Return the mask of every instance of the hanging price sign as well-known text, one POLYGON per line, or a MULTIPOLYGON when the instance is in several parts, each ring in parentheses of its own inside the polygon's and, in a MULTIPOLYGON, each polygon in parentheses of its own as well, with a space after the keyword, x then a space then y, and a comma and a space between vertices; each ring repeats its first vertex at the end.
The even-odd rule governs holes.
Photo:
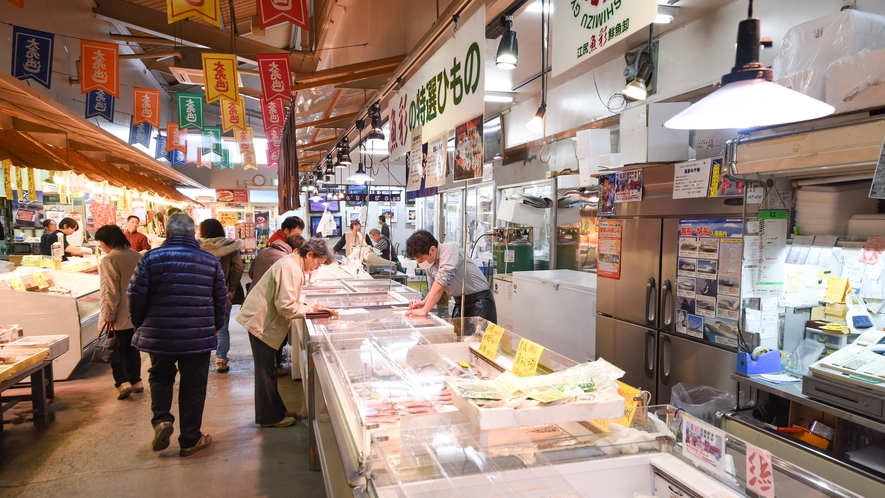
POLYGON ((513 363, 512 372, 519 377, 525 377, 534 376, 536 373, 540 357, 546 348, 524 338, 521 339, 518 347, 516 356, 513 363))

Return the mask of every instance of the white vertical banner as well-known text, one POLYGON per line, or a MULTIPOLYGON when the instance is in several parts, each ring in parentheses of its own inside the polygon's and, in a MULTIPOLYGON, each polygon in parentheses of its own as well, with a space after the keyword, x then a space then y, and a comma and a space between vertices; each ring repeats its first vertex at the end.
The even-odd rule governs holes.
POLYGON ((657 0, 551 0, 553 7, 551 17, 552 25, 556 27, 552 31, 552 76, 555 77, 630 35, 650 25, 657 16, 657 0))
POLYGON ((472 17, 459 24, 456 32, 393 96, 389 102, 390 124, 389 150, 391 158, 397 158, 410 150, 412 129, 423 127, 423 136, 435 137, 475 117, 478 109, 484 109, 484 92, 485 64, 483 58, 485 42, 485 5, 481 7, 472 17))

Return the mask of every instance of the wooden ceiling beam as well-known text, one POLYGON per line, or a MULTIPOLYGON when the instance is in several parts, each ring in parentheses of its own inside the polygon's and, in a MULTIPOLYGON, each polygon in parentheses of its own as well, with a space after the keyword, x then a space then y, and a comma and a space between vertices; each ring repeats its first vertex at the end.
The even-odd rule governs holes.
POLYGON ((360 72, 353 74, 302 83, 298 83, 292 86, 292 92, 299 91, 325 86, 334 85, 384 75, 394 72, 395 67, 384 67, 379 69, 360 72))
POLYGON ((297 128, 302 129, 309 127, 314 127, 321 126, 326 124, 335 122, 341 120, 351 120, 357 117, 358 113, 355 112, 331 117, 328 117, 328 113, 324 114, 327 117, 313 121, 298 123, 296 125, 297 128))
POLYGON ((314 80, 350 74, 357 72, 385 68, 394 68, 399 66, 405 58, 405 55, 391 57, 340 66, 311 73, 293 74, 296 82, 301 83, 314 80))

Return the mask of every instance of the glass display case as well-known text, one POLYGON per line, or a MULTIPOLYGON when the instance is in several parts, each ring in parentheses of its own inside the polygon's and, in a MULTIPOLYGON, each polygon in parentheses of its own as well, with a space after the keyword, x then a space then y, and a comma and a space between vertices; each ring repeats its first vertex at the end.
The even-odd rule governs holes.
POLYGON ((369 292, 385 292, 390 291, 395 292, 410 300, 420 294, 419 290, 411 288, 389 279, 375 279, 371 280, 344 280, 343 283, 354 292, 362 293, 369 292))
POLYGON ((438 228, 439 213, 437 209, 438 198, 437 194, 425 197, 416 199, 417 221, 417 230, 426 230, 439 240, 440 236, 438 228))
POLYGON ((557 204, 556 256, 556 269, 568 269, 582 271, 596 271, 596 249, 598 242, 597 220, 598 212, 598 196, 596 192, 580 193, 576 191, 561 192, 557 204))
POLYGON ((466 198, 466 214, 468 237, 468 241, 473 251, 470 257, 489 262, 492 258, 492 249, 493 239, 486 235, 494 228, 495 212, 495 191, 493 182, 479 185, 468 187, 466 198))
MULTIPOLYGON (((544 270, 551 269, 550 262, 551 255, 550 251, 551 241, 555 234, 551 228, 552 210, 555 204, 554 197, 554 188, 552 179, 498 188, 498 202, 504 199, 520 201, 527 195, 535 203, 547 202, 551 207, 536 208, 544 214, 539 218, 540 223, 531 224, 532 234, 531 238, 533 246, 533 270, 544 270)), ((499 227, 517 227, 522 225, 517 222, 511 223, 498 219, 497 223, 499 227)), ((500 249, 503 250, 503 242, 500 249)))
POLYGON ((322 307, 329 309, 356 308, 372 308, 398 306, 403 306, 408 304, 410 300, 394 292, 366 292, 364 293, 336 294, 314 294, 306 293, 302 295, 303 300, 310 306, 318 304, 322 307))
POLYGON ((464 246, 464 230, 463 232, 464 222, 463 218, 464 210, 464 188, 453 189, 442 193, 443 205, 443 232, 441 242, 455 242, 460 246, 464 246))

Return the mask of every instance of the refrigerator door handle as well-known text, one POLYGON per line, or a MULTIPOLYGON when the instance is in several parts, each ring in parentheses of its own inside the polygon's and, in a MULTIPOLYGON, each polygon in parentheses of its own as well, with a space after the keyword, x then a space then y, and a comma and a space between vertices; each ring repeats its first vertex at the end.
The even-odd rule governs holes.
POLYGON ((647 325, 654 326, 656 321, 657 305, 657 290, 656 281, 653 276, 647 280, 646 297, 646 317, 647 325))
POLYGON ((665 327, 669 327, 673 324, 674 308, 673 293, 671 280, 667 279, 662 284, 662 304, 663 324, 665 327))
POLYGON ((650 330, 646 330, 645 359, 644 363, 645 373, 648 378, 653 379, 654 375, 655 341, 656 343, 655 332, 650 330))
POLYGON ((661 370, 661 382, 665 385, 669 385, 670 379, 671 355, 671 342, 669 337, 665 334, 661 334, 661 362, 660 366, 661 370))

